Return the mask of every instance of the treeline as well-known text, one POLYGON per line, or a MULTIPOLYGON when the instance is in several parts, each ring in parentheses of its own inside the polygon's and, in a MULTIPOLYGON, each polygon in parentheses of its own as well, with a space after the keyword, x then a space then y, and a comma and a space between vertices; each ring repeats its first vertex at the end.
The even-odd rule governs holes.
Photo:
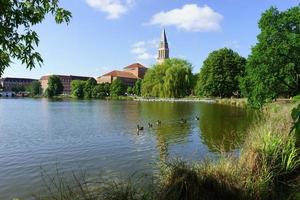
POLYGON ((178 98, 190 95, 196 95, 202 97, 246 97, 251 106, 256 107, 260 107, 265 103, 281 97, 288 98, 299 94, 300 90, 300 5, 282 12, 278 11, 278 9, 273 7, 264 12, 259 22, 260 33, 257 37, 258 42, 253 47, 248 59, 244 58, 237 53, 230 49, 224 48, 211 52, 204 62, 199 74, 194 76, 191 72, 192 70, 191 64, 185 60, 177 59, 170 59, 161 64, 154 65, 146 74, 142 84, 142 96, 149 97, 171 97, 178 98))
POLYGON ((134 87, 127 87, 127 89, 120 79, 115 79, 111 84, 107 83, 105 83, 97 84, 96 80, 94 79, 90 79, 86 81, 75 80, 71 82, 71 93, 72 97, 79 98, 85 98, 89 99, 90 98, 103 99, 107 97, 117 97, 125 95, 129 96, 130 95, 140 95, 141 80, 137 80, 134 87))

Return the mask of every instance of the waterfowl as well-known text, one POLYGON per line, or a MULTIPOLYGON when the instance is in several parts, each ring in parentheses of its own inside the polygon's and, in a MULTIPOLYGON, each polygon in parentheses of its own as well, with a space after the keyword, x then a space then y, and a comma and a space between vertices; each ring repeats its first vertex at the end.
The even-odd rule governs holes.
POLYGON ((161 125, 161 121, 159 120, 157 120, 156 124, 159 125, 161 125))
POLYGON ((180 122, 183 124, 187 123, 187 120, 182 118, 180 122))
POLYGON ((153 127, 153 124, 152 123, 148 123, 148 127, 151 128, 153 127))
POLYGON ((200 119, 198 115, 197 117, 196 115, 195 120, 199 121, 199 119, 200 119))
POLYGON ((145 130, 144 129, 144 127, 137 125, 137 132, 145 130))

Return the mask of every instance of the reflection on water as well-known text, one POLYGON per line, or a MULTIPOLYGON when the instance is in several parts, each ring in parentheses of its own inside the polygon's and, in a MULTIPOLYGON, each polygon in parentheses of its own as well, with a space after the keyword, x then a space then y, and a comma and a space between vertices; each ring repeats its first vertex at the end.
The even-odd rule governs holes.
POLYGON ((41 187, 40 166, 54 173, 53 167, 57 162, 62 166, 64 171, 71 171, 79 168, 88 170, 89 176, 93 177, 101 172, 102 175, 111 176, 127 175, 137 171, 152 173, 156 166, 154 165, 157 161, 180 157, 186 160, 201 160, 206 157, 216 155, 216 149, 221 147, 227 151, 236 151, 243 140, 243 132, 253 119, 253 112, 238 108, 213 104, 197 103, 144 102, 124 101, 51 101, 44 99, 0 99, 0 199, 9 199, 13 197, 18 197, 22 199, 29 199, 32 192, 36 191, 41 187), (144 131, 137 134, 136 128, 137 124, 144 126, 144 131), (187 123, 180 123, 181 119, 185 119, 187 123), (156 124, 157 119, 161 121, 161 125, 156 124), (200 117, 199 121, 195 119, 196 115, 200 117), (152 123, 153 127, 148 127, 148 123, 152 123))

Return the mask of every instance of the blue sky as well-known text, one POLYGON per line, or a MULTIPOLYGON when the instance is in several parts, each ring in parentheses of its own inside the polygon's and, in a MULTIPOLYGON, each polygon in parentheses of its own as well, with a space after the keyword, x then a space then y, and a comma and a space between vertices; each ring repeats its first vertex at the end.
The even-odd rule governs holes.
POLYGON ((263 11, 273 5, 282 10, 298 5, 299 1, 293 0, 186 0, 61 0, 61 6, 71 11, 73 15, 72 21, 68 26, 64 24, 60 25, 55 24, 53 17, 48 16, 44 22, 35 27, 40 37, 40 44, 38 48, 44 59, 44 65, 30 71, 16 61, 4 71, 4 77, 26 77, 39 78, 43 75, 50 74, 80 75, 97 77, 114 69, 120 69, 134 62, 139 62, 148 66, 155 63, 156 50, 162 27, 166 28, 169 44, 171 57, 177 57, 186 59, 192 63, 194 72, 199 72, 203 62, 210 52, 226 46, 233 49, 243 56, 247 57, 251 51, 251 46, 256 43, 256 37, 259 32, 257 23, 263 11))

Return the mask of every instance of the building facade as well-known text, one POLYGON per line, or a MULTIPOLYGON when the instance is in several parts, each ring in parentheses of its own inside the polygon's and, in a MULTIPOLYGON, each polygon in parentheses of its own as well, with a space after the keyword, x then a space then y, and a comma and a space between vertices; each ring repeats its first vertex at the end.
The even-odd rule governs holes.
POLYGON ((145 74, 147 70, 147 68, 139 63, 135 63, 125 67, 122 71, 118 70, 115 70, 105 74, 97 78, 97 83, 107 83, 111 84, 115 79, 117 79, 121 80, 123 84, 127 87, 134 87, 135 84, 138 79, 143 79, 145 74))
POLYGON ((7 77, 5 78, 1 78, 0 81, 0 89, 4 92, 11 92, 14 88, 22 86, 25 87, 29 85, 34 81, 38 81, 37 79, 21 78, 15 78, 7 77))
POLYGON ((169 59, 169 49, 166 33, 164 28, 161 34, 161 40, 159 45, 158 54, 157 62, 158 64, 162 64, 166 59, 169 59))
MULTIPOLYGON (((74 80, 80 80, 85 81, 89 79, 93 79, 95 78, 91 77, 75 76, 71 75, 57 75, 62 83, 62 84, 64 88, 62 93, 67 95, 71 93, 71 82, 74 80)), ((41 85, 42 89, 43 94, 46 90, 48 86, 49 77, 52 75, 48 75, 50 76, 42 76, 40 79, 40 80, 41 85)))

